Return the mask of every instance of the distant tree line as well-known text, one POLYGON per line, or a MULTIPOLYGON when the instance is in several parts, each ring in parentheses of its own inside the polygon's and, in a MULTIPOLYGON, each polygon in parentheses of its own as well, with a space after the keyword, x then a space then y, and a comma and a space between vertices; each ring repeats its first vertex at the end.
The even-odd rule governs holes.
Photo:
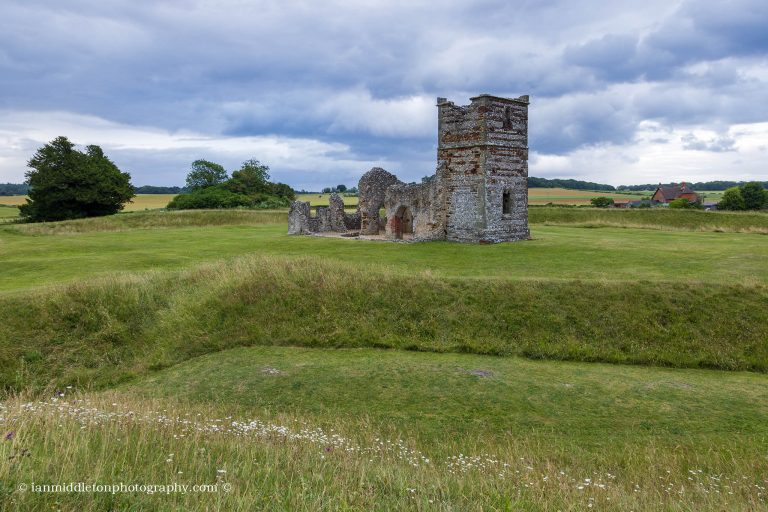
MULTIPOLYGON (((189 191, 185 187, 171 186, 159 186, 145 185, 143 186, 135 187, 135 192, 138 194, 177 194, 189 191)), ((0 183, 0 196, 23 195, 27 195, 29 191, 29 185, 25 183, 21 184, 7 183, 0 183)))
POLYGON ((357 195, 357 187, 346 188, 348 186, 341 184, 334 187, 327 187, 322 190, 322 194, 336 193, 348 195, 357 195))
POLYGON ((532 177, 528 177, 528 188, 563 188, 579 190, 612 191, 616 190, 615 186, 571 179, 551 179, 532 177))
POLYGON ((184 187, 172 186, 161 186, 143 185, 145 186, 136 187, 136 194, 178 194, 188 192, 188 189, 184 187))
POLYGON ((22 195, 26 195, 29 189, 29 185, 25 184, 2 183, 0 186, 0 196, 22 195))
MULTIPOLYGON (((707 182, 702 182, 690 183, 686 182, 694 191, 721 191, 729 188, 738 187, 744 185, 749 182, 739 181, 711 181, 707 182)), ((655 184, 629 185, 619 185, 616 189, 620 191, 639 191, 654 190, 660 185, 657 183, 655 184)), ((764 187, 768 187, 768 181, 763 182, 758 182, 764 187)), ((676 183, 665 183, 661 186, 670 186, 676 183)))

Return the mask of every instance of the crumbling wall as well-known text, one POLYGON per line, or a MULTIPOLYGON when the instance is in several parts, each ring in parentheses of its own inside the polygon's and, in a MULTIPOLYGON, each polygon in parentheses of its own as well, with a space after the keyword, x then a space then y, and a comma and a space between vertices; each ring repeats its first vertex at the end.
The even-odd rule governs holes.
POLYGON ((288 235, 304 235, 309 234, 313 231, 310 228, 310 202, 294 201, 291 204, 288 217, 288 235))
POLYGON ((332 193, 329 198, 329 206, 327 209, 327 231, 340 232, 346 232, 347 228, 346 229, 344 206, 343 199, 336 193, 332 193))
POLYGON ((386 191, 389 186, 403 183, 394 175, 381 168, 372 168, 361 177, 358 186, 358 193, 359 197, 358 210, 360 214, 360 228, 361 234, 368 235, 373 235, 378 234, 380 227, 380 209, 384 207, 386 191))
POLYGON ((309 202, 294 201, 291 205, 288 220, 289 224, 288 235, 303 235, 321 232, 339 232, 343 233, 349 230, 356 230, 360 228, 360 213, 349 214, 345 212, 343 199, 335 193, 329 197, 329 207, 316 207, 316 216, 312 218, 309 202))
POLYGON ((430 181, 419 184, 400 184, 391 186, 387 189, 385 200, 387 220, 386 229, 386 236, 390 239, 397 239, 402 228, 399 224, 401 220, 398 215, 405 207, 413 217, 413 241, 443 240, 446 238, 445 221, 445 210, 444 175, 439 171, 430 181))
POLYGON ((346 213, 345 211, 344 217, 344 221, 346 229, 352 231, 359 231, 361 226, 360 217, 360 213, 361 212, 357 211, 353 213, 346 213))

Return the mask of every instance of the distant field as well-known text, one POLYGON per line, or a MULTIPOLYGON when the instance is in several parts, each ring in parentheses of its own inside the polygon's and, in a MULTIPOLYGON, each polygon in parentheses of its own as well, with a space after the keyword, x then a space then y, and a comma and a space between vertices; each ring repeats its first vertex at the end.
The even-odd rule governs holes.
POLYGON ((16 218, 18 215, 18 210, 16 207, 0 206, 0 223, 16 218))
MULTIPOLYGON (((649 196, 653 191, 626 193, 583 191, 558 188, 530 188, 529 193, 529 205, 543 205, 548 203, 559 204, 589 205, 591 198, 601 196, 611 197, 616 201, 636 200, 649 196)), ((171 194, 139 194, 124 208, 125 212, 164 208, 175 195, 171 194)), ((310 202, 311 206, 328 206, 329 194, 298 194, 297 200, 310 202)), ((25 203, 26 196, 0 196, 0 205, 19 205, 25 203)), ((719 201, 723 191, 702 193, 706 201, 715 202, 719 201)), ((341 195, 346 206, 354 206, 358 204, 358 197, 341 195)), ((3 211, 0 207, 0 220, 4 217, 11 217, 17 214, 16 210, 3 211)))
MULTIPOLYGON (((123 211, 138 211, 148 209, 153 209, 164 208, 176 194, 139 194, 134 198, 132 202, 127 204, 123 211)), ((25 204, 27 196, 0 196, 0 205, 18 205, 25 204)), ((0 217, 3 216, 2 208, 0 208, 0 217)), ((17 214, 18 210, 13 210, 17 214)))
MULTIPOLYGON (((326 206, 329 204, 329 200, 330 194, 299 194, 296 199, 300 201, 309 201, 311 206, 326 206)), ((354 196, 349 197, 342 195, 345 206, 354 205, 358 205, 358 197, 354 196)))
POLYGON ((621 193, 602 191, 597 192, 591 191, 574 190, 559 188, 531 188, 529 191, 529 204, 536 205, 540 205, 549 203, 560 204, 589 204, 591 198, 598 197, 610 197, 617 201, 637 200, 650 194, 643 192, 625 194, 621 193))
MULTIPOLYGON (((591 198, 601 196, 611 197, 615 200, 635 200, 650 194, 643 192, 624 194, 612 192, 597 192, 573 190, 558 188, 531 188, 529 191, 529 204, 544 204, 548 203, 563 204, 589 204, 591 198)), ((309 201, 312 206, 323 206, 328 205, 328 200, 329 194, 300 194, 297 199, 303 201, 309 201)), ((343 197, 345 205, 356 205, 358 201, 358 197, 343 197)))

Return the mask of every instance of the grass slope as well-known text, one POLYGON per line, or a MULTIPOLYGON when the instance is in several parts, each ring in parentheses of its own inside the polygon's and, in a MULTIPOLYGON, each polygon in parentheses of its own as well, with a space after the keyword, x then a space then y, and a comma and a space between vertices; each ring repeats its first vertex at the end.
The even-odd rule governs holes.
POLYGON ((412 353, 391 351, 257 348, 232 350, 194 360, 114 392, 71 395, 32 403, 17 398, 0 406, 2 423, 15 434, 0 445, 0 510, 76 509, 81 510, 468 510, 761 510, 766 508, 768 429, 764 375, 541 362, 483 356, 412 353), (39 493, 15 491, 20 484, 53 484, 71 481, 98 483, 208 485, 208 492, 39 493))
POLYGON ((155 374, 122 389, 149 398, 174 398, 182 401, 226 405, 236 410, 256 410, 267 418, 286 413, 312 419, 317 425, 332 424, 334 420, 370 422, 376 429, 425 444, 448 445, 455 436, 466 438, 468 434, 492 438, 507 435, 560 439, 566 437, 592 451, 611 444, 663 437, 672 444, 686 438, 714 435, 768 436, 768 376, 759 374, 617 366, 613 365, 536 361, 465 354, 442 354, 364 349, 335 350, 271 347, 254 347, 229 350, 197 358, 155 374))
POLYGON ((623 283, 591 283, 576 281, 533 281, 448 279, 426 274, 408 276, 315 259, 249 257, 207 265, 184 272, 157 272, 123 276, 0 297, 0 385, 7 389, 41 388, 49 383, 105 386, 198 356, 242 345, 291 345, 315 347, 381 347, 425 351, 515 355, 537 358, 768 371, 768 287, 687 283, 685 287, 662 286, 658 283, 638 283, 630 288, 623 283))

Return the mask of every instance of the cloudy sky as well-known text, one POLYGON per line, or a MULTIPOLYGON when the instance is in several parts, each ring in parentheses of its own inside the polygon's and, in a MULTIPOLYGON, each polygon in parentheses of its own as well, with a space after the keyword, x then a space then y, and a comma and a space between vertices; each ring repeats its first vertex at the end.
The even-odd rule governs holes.
POLYGON ((139 185, 182 185, 191 161, 200 158, 216 161, 231 169, 254 157, 271 166, 273 178, 307 190, 356 181, 371 166, 381 166, 409 181, 435 172, 437 95, 463 105, 480 92, 506 96, 530 95, 531 176, 584 179, 616 185, 678 180, 768 179, 768 0, 646 0, 642 2, 613 0, 459 0, 274 1, 2 0, 0 7, 0 182, 22 182, 28 159, 40 145, 62 134, 79 144, 98 144, 139 185))

